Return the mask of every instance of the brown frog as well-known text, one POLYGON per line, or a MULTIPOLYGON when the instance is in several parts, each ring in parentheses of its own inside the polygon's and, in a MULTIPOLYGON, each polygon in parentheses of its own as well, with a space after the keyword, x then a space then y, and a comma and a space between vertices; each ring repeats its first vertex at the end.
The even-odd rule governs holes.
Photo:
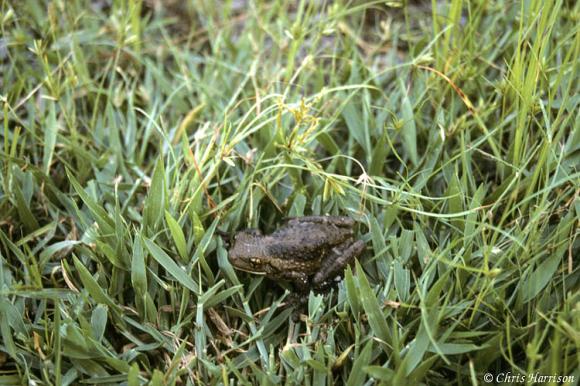
POLYGON ((293 283, 298 292, 307 293, 312 289, 316 292, 321 292, 330 287, 343 272, 346 266, 365 249, 364 241, 359 240, 355 241, 353 229, 355 221, 349 217, 335 216, 307 216, 288 219, 286 224, 271 234, 263 235, 259 230, 246 230, 238 232, 234 237, 233 244, 229 251, 229 260, 234 267, 240 270, 256 274, 264 275, 269 278, 277 280, 283 280, 293 283))

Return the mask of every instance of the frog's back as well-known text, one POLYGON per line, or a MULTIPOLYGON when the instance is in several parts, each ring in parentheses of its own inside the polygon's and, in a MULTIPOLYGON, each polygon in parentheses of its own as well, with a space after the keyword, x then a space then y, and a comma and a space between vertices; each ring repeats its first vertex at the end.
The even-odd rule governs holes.
POLYGON ((317 224, 303 223, 279 229, 268 237, 268 253, 272 256, 285 259, 292 259, 303 260, 320 259, 330 251, 335 246, 347 239, 352 237, 353 233, 352 229, 337 227, 331 224, 317 224))

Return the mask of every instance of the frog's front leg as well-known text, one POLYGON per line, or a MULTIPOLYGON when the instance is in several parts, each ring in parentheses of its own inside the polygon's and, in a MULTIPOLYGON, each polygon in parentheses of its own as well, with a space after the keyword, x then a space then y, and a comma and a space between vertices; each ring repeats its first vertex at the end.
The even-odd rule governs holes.
POLYGON ((305 272, 294 271, 288 270, 290 271, 284 271, 278 276, 282 279, 290 282, 294 284, 295 290, 302 293, 309 291, 309 283, 308 276, 305 272))
POLYGON ((323 260, 320 268, 314 276, 313 283, 316 286, 324 286, 325 282, 332 279, 344 271, 345 267, 356 257, 361 254, 365 247, 365 244, 361 239, 353 243, 352 240, 347 240, 334 248, 332 253, 323 260))

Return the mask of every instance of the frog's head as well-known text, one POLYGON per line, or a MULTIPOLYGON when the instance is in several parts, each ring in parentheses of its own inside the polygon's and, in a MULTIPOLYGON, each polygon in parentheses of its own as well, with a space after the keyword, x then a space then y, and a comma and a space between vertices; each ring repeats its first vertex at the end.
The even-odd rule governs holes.
POLYGON ((251 229, 238 232, 234 237, 232 245, 228 252, 228 258, 231 264, 237 269, 256 274, 265 274, 268 267, 267 259, 263 258, 265 256, 262 244, 260 240, 262 236, 258 230, 251 229))

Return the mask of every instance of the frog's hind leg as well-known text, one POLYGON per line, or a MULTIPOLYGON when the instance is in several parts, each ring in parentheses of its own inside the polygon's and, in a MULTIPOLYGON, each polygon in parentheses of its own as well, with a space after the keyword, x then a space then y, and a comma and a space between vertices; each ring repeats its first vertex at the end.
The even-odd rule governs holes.
POLYGON ((361 240, 352 243, 352 239, 339 245, 333 249, 333 253, 324 259, 320 268, 313 278, 313 284, 316 286, 324 286, 326 282, 333 279, 344 271, 345 267, 355 259, 359 255, 362 253, 365 247, 365 243, 361 240))
POLYGON ((355 222, 352 218, 345 216, 330 216, 321 215, 317 216, 291 217, 284 219, 291 225, 295 225, 303 223, 311 223, 328 224, 332 224, 341 227, 350 227, 354 226, 355 222))

